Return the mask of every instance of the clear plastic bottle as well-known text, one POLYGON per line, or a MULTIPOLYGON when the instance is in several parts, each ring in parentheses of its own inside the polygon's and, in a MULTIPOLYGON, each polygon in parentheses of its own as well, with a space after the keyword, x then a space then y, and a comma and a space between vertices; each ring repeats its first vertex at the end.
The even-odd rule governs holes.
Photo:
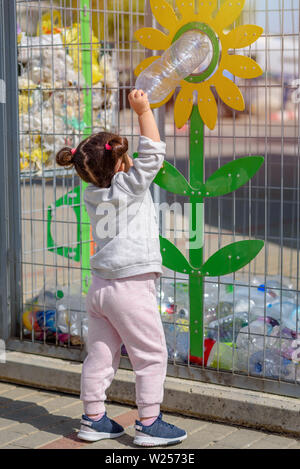
POLYGON ((287 377, 291 378, 294 374, 295 377, 295 365, 291 361, 286 359, 282 357, 277 353, 271 350, 261 350, 252 355, 249 362, 250 364, 249 368, 250 374, 255 375, 263 376, 275 379, 287 377))
POLYGON ((63 287, 60 292, 60 299, 57 305, 57 325, 61 333, 70 333, 71 336, 78 336, 87 337, 87 317, 85 303, 85 297, 78 292, 78 287, 74 286, 63 287))
POLYGON ((149 102, 153 104, 161 102, 164 99, 174 90, 181 80, 187 77, 192 73, 204 62, 210 51, 209 40, 207 36, 197 31, 189 31, 185 33, 166 50, 161 57, 150 65, 138 76, 135 87, 142 90, 147 93, 149 102))
POLYGON ((186 363, 188 361, 189 347, 189 336, 188 327, 175 324, 167 323, 163 323, 168 353, 169 358, 186 363))
POLYGON ((206 337, 210 338, 214 340, 226 343, 230 343, 235 342, 240 329, 248 325, 248 318, 249 316, 247 312, 243 313, 232 315, 232 314, 215 321, 210 322, 206 328, 205 333, 206 337))
POLYGON ((260 285, 259 287, 255 287, 251 286, 250 289, 248 286, 236 285, 234 288, 234 292, 227 292, 220 298, 224 301, 233 301, 233 297, 236 301, 241 298, 245 304, 248 302, 250 306, 246 308, 251 310, 256 307, 260 308, 264 308, 264 305, 268 306, 274 304, 272 303, 278 302, 279 298, 275 291, 270 289, 266 289, 264 285, 260 285))
POLYGON ((224 370, 231 370, 236 368, 237 356, 237 352, 236 348, 224 343, 215 343, 211 350, 207 364, 208 367, 214 368, 218 368, 224 370))
POLYGON ((278 320, 283 326, 289 329, 294 331, 298 330, 300 333, 300 308, 297 309, 296 303, 292 302, 285 301, 283 302, 277 302, 273 304, 269 304, 267 310, 267 314, 278 320))
POLYGON ((266 317, 267 318, 262 317, 258 318, 247 326, 243 327, 238 334, 236 344, 239 350, 243 349, 247 351, 250 349, 250 353, 253 353, 264 348, 272 345, 270 337, 272 333, 274 327, 278 326, 278 322, 272 318, 266 317))

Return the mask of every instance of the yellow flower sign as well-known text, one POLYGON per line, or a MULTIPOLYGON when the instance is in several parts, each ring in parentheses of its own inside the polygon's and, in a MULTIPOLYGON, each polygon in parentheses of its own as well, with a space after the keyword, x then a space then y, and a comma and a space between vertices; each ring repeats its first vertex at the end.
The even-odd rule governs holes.
MULTIPOLYGON (((135 32, 135 38, 145 47, 152 50, 165 50, 186 31, 197 30, 208 36, 212 45, 212 58, 209 67, 198 75, 193 75, 180 82, 181 89, 176 99, 174 111, 175 123, 179 129, 190 119, 193 106, 193 93, 197 90, 197 102, 200 115, 205 124, 211 129, 215 127, 218 114, 217 104, 211 89, 213 85, 221 99, 231 108, 240 111, 245 109, 244 97, 235 83, 224 75, 225 70, 237 77, 248 79, 259 77, 263 72, 259 65, 252 59, 243 55, 232 55, 230 50, 243 48, 249 46, 259 38, 264 30, 260 27, 253 25, 245 25, 237 27, 228 33, 224 32, 240 15, 245 4, 245 0, 227 0, 215 15, 213 15, 217 8, 218 0, 199 0, 199 13, 195 13, 195 0, 176 0, 176 4, 182 18, 179 18, 166 0, 150 0, 151 8, 154 16, 160 25, 167 30, 167 34, 153 28, 141 28, 135 32)), ((137 76, 152 63, 161 57, 156 55, 142 61, 134 71, 137 76)), ((174 90, 165 100, 152 107, 159 107, 166 103, 173 95, 174 90)))
MULTIPOLYGON (((158 51, 165 51, 183 34, 191 30, 206 35, 210 45, 210 53, 207 67, 203 66, 180 82, 180 90, 176 99, 174 108, 175 124, 179 129, 190 119, 189 174, 189 181, 174 167, 167 160, 154 182, 165 190, 189 198, 191 207, 190 223, 191 229, 189 256, 185 257, 180 250, 167 239, 160 237, 163 265, 176 272, 189 275, 189 308, 190 360, 203 357, 203 345, 206 332, 204 326, 204 277, 219 277, 236 272, 250 263, 265 246, 262 240, 250 240, 234 243, 226 246, 205 260, 203 243, 196 248, 193 243, 195 231, 204 239, 204 202, 206 198, 223 196, 235 191, 247 183, 258 172, 264 161, 263 157, 257 156, 236 159, 220 168, 206 180, 204 168, 204 125, 211 129, 215 127, 218 115, 217 103, 211 88, 214 87, 221 99, 232 109, 243 111, 245 107, 244 99, 237 85, 225 75, 229 73, 235 77, 252 79, 262 75, 262 70, 254 60, 244 55, 236 55, 235 50, 250 46, 261 36, 263 29, 254 25, 239 26, 229 32, 229 28, 241 14, 246 0, 226 0, 218 11, 218 0, 198 0, 198 7, 196 12, 195 0, 176 0, 176 13, 166 0, 150 0, 152 12, 157 21, 168 33, 152 28, 142 28, 135 32, 135 38, 146 48, 158 51), (197 102, 193 101, 197 94, 197 102)), ((161 56, 155 55, 142 61, 134 71, 137 76, 151 64, 160 72, 160 62, 155 63, 161 56)), ((151 107, 159 107, 166 103, 174 94, 175 89, 165 100, 151 107)))

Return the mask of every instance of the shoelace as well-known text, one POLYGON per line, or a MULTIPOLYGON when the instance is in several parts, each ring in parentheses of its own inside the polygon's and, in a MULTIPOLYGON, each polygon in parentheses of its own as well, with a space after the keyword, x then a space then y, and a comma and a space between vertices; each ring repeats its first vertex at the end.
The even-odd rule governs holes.
POLYGON ((162 425, 169 427, 171 429, 172 429, 176 426, 175 425, 167 423, 168 422, 163 421, 161 416, 159 416, 159 423, 162 425))

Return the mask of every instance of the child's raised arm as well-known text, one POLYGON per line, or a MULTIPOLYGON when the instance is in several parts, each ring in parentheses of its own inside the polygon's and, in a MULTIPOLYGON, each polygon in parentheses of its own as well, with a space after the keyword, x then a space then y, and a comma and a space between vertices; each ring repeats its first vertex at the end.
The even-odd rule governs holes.
POLYGON ((141 136, 145 136, 149 138, 155 142, 160 142, 160 137, 158 129, 146 94, 142 90, 138 90, 134 89, 129 95, 129 102, 131 107, 137 114, 140 128, 140 132, 141 136))

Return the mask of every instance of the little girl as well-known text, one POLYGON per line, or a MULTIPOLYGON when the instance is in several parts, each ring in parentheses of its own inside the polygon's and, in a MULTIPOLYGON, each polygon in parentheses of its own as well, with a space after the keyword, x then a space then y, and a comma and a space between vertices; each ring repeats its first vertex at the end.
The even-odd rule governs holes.
POLYGON ((79 144, 76 149, 64 148, 57 153, 56 160, 59 165, 66 166, 74 165, 79 176, 89 184, 84 193, 84 201, 91 221, 93 237, 99 250, 91 258, 92 283, 87 296, 87 308, 89 323, 87 345, 88 354, 83 364, 81 383, 81 398, 85 407, 78 437, 88 441, 120 437, 124 432, 123 427, 107 417, 105 410, 106 389, 110 386, 119 364, 121 343, 125 344, 136 378, 136 402, 140 419, 136 422, 134 444, 144 446, 154 446, 178 443, 187 437, 186 432, 163 421, 160 406, 163 399, 163 389, 168 358, 164 333, 156 299, 155 278, 162 274, 162 262, 154 206, 149 189, 150 185, 163 164, 166 143, 161 142, 157 126, 146 95, 142 90, 133 90, 128 97, 131 107, 137 114, 141 133, 138 149, 138 158, 133 160, 127 155, 128 143, 126 138, 105 132, 92 135, 79 144))

